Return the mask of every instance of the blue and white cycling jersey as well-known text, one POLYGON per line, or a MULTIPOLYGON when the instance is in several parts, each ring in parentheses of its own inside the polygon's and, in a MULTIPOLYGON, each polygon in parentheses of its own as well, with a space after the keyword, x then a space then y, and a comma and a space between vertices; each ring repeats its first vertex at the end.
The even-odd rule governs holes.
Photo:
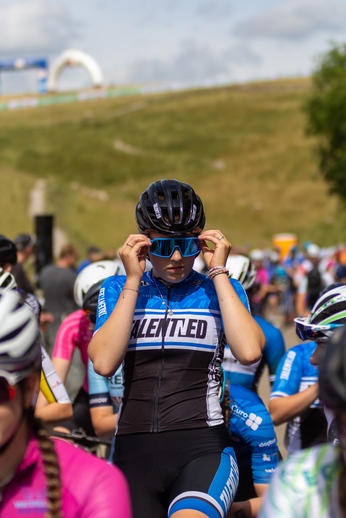
MULTIPOLYGON (((145 273, 142 279, 133 320, 128 348, 123 364, 123 374, 124 396, 118 419, 118 434, 127 434, 207 427, 222 424, 223 420, 218 394, 225 341, 220 309, 216 292, 212 281, 194 271, 182 282, 168 288, 154 279, 151 271, 145 273)), ((109 317, 117 302, 126 280, 124 276, 106 278, 100 289, 95 333, 109 317)), ((231 284, 245 306, 250 311, 248 300, 244 290, 238 281, 230 279, 231 284)))
MULTIPOLYGON (((276 376, 270 399, 289 396, 302 392, 314 384, 318 381, 318 369, 310 364, 310 359, 316 347, 316 342, 308 342, 296 346, 288 350, 280 362, 276 376)), ((317 398, 303 414, 293 419, 288 422, 286 432, 285 445, 289 453, 321 443, 326 442, 327 438, 327 423, 325 418, 322 404, 317 398)))
POLYGON ((122 369, 121 365, 112 377, 104 377, 96 373, 93 367, 93 365, 89 358, 88 363, 89 398, 89 404, 90 408, 109 406, 113 406, 113 412, 118 413, 122 398, 123 393, 122 374, 122 369))
MULTIPOLYGON (((114 414, 118 414, 120 407, 123 393, 122 374, 122 369, 121 365, 112 377, 104 377, 96 373, 93 367, 93 364, 89 358, 88 363, 89 400, 89 405, 90 409, 99 407, 112 406, 114 414)), ((108 460, 112 463, 115 443, 115 438, 114 436, 108 460)))
MULTIPOLYGON (((264 404, 259 396, 253 392, 239 385, 232 385, 232 393, 230 399, 231 416, 229 430, 232 437, 232 443, 236 456, 239 468, 251 465, 253 482, 260 484, 268 484, 272 475, 275 471, 278 464, 278 452, 277 441, 272 420, 270 415, 264 404)), ((240 484, 242 484, 241 476, 240 478, 240 484)))
POLYGON ((242 365, 234 357, 228 346, 225 349, 223 367, 225 371, 226 379, 226 384, 229 386, 235 384, 241 385, 246 388, 252 390, 257 390, 257 386, 265 364, 267 364, 269 369, 269 380, 272 384, 275 379, 275 375, 280 361, 285 352, 285 345, 281 331, 261 317, 253 314, 253 317, 262 329, 266 339, 266 344, 262 354, 262 358, 256 363, 249 365, 242 365))

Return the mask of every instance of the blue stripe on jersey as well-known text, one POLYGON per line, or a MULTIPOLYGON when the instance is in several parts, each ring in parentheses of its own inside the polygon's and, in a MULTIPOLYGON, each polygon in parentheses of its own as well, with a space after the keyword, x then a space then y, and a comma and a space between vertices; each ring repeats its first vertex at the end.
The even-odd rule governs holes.
POLYGON ((278 450, 276 437, 272 420, 270 415, 260 397, 251 391, 239 385, 232 385, 230 402, 231 412, 230 430, 232 437, 232 441, 239 467, 251 465, 253 478, 254 483, 265 484, 269 483, 269 481, 278 464, 278 450))

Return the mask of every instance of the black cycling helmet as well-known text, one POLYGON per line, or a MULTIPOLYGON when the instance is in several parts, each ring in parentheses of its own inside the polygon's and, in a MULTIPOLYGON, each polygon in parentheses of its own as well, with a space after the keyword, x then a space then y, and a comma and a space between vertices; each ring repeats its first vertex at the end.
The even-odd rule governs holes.
POLYGON ((320 398, 325 404, 328 407, 335 410, 346 411, 346 328, 341 328, 336 330, 331 338, 326 345, 321 351, 319 358, 319 390, 320 398))
POLYGON ((89 288, 89 289, 84 296, 82 308, 83 310, 88 311, 95 313, 96 313, 97 309, 98 298, 99 292, 103 282, 104 282, 104 279, 101 279, 101 280, 97 282, 89 288))
POLYGON ((6 263, 15 264, 17 263, 17 251, 16 244, 12 241, 3 235, 0 234, 0 266, 6 264, 6 263))
POLYGON ((189 185, 173 179, 169 180, 164 179, 153 183, 141 194, 139 202, 137 205, 135 214, 137 223, 140 231, 144 232, 148 230, 153 230, 164 234, 185 233, 193 232, 198 233, 203 230, 205 223, 205 218, 202 201, 200 199, 189 185))

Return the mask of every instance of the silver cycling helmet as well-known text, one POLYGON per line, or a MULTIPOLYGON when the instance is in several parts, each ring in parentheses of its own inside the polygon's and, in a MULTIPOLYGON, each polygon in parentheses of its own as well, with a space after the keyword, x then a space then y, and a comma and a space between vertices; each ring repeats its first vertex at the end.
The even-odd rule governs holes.
POLYGON ((83 304, 85 295, 93 285, 111 276, 115 275, 118 271, 119 265, 113 261, 105 260, 92 263, 84 268, 78 275, 75 281, 74 288, 74 297, 77 304, 81 307, 83 307, 83 304))
POLYGON ((36 318, 33 312, 23 303, 19 294, 15 291, 8 291, 0 290, 0 377, 5 378, 10 385, 14 385, 29 376, 31 373, 39 370, 41 362, 41 353, 39 339, 39 331, 36 318))
POLYGON ((310 340, 323 342, 331 338, 336 328, 346 325, 346 285, 342 284, 338 284, 337 286, 333 285, 324 290, 322 294, 316 302, 307 318, 302 318, 298 317, 294 319, 297 335, 303 340, 310 340))
POLYGON ((248 257, 241 255, 231 255, 227 259, 225 267, 228 269, 230 278, 237 279, 242 285, 245 290, 249 289, 254 283, 256 279, 256 270, 252 262, 248 257))
POLYGON ((3 268, 0 268, 0 289, 7 290, 11 290, 16 288, 17 286, 16 280, 12 273, 8 272, 4 272, 3 268))

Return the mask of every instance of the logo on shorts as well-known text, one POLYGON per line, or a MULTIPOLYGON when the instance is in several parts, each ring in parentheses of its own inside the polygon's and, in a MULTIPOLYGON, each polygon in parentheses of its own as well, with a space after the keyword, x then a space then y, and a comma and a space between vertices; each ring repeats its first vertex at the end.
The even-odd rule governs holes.
POLYGON ((263 461, 267 461, 270 462, 271 460, 270 456, 269 456, 265 454, 263 454, 263 458, 262 459, 263 461))
POLYGON ((264 420, 260 417, 255 415, 254 413, 250 413, 248 418, 245 423, 248 426, 253 430, 256 431, 262 422, 264 420))

